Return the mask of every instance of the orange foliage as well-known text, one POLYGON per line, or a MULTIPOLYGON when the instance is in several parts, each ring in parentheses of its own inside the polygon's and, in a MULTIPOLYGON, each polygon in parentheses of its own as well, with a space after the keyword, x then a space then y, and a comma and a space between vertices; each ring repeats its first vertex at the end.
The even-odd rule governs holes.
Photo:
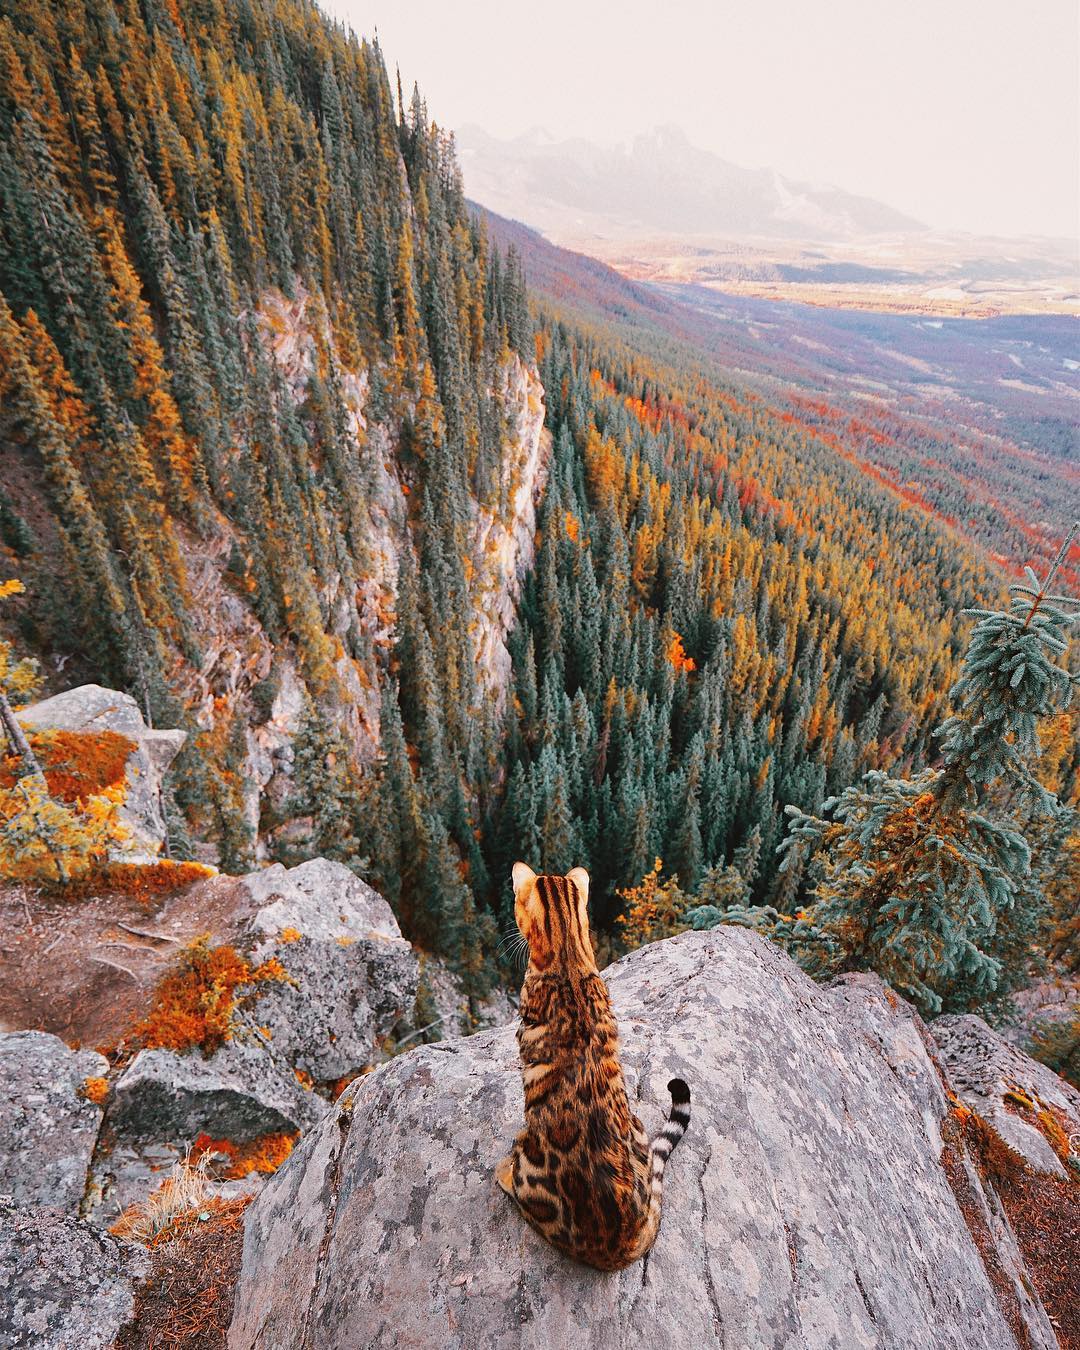
POLYGON ((676 632, 672 631, 671 638, 666 649, 666 658, 677 672, 692 673, 696 668, 696 662, 685 653, 681 636, 676 632))
POLYGON ((205 1155, 219 1155, 228 1163, 221 1174, 225 1179, 232 1180, 241 1179, 254 1172, 268 1175, 274 1173, 289 1156, 299 1136, 299 1132, 289 1133, 271 1133, 241 1144, 224 1139, 214 1139, 205 1133, 199 1134, 192 1147, 191 1154, 193 1163, 205 1155))
POLYGON ((290 977, 275 956, 255 968, 230 945, 209 946, 209 936, 203 936, 184 949, 175 968, 161 980, 155 992, 153 1008, 133 1027, 131 1038, 146 1048, 162 1048, 183 1051, 198 1047, 206 1054, 210 1054, 232 1035, 234 1011, 247 996, 258 997, 257 985, 270 981, 287 981, 290 977))
POLYGON ((85 1099, 97 1105, 103 1105, 108 1097, 109 1088, 107 1079, 103 1077, 89 1077, 84 1080, 82 1087, 82 1094, 85 1099))
MULTIPOLYGON (((134 742, 114 731, 84 732, 50 730, 31 734, 28 739, 43 769, 50 794, 64 803, 73 804, 123 782, 128 758, 138 748, 134 742)), ((17 778, 19 762, 15 756, 5 755, 0 760, 0 788, 12 788, 17 778)))
POLYGON ((62 893, 65 899, 80 900, 105 893, 129 896, 148 910, 161 899, 215 873, 215 869, 200 863, 175 861, 164 859, 153 863, 106 862, 64 885, 62 893))

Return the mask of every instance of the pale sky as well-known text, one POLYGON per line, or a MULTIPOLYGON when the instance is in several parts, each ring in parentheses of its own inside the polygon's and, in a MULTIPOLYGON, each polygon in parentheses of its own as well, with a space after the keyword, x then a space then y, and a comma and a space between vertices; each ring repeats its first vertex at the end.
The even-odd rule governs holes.
POLYGON ((936 227, 1006 235, 1033 233, 1075 238, 1080 228, 1080 9, 1075 0, 761 0, 675 0, 661 5, 635 0, 466 0, 320 0, 326 10, 369 38, 376 28, 392 79, 397 64, 407 91, 416 79, 437 122, 451 128, 474 122, 495 136, 510 137, 539 125, 560 138, 578 135, 604 144, 626 140, 657 125, 677 123, 695 143, 745 167, 772 167, 792 177, 829 183, 882 200, 936 227))

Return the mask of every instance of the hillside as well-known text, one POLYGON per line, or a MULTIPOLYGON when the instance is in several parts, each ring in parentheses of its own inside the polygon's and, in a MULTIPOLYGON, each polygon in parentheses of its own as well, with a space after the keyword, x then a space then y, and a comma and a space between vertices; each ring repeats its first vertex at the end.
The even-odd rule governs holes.
MULTIPOLYGON (((603 938, 617 950, 627 895, 661 858, 689 894, 734 867, 743 899, 789 912, 809 893, 801 868, 776 869, 788 809, 813 814, 865 772, 906 771, 931 762, 968 634, 957 613, 1002 595, 1002 564, 1043 563, 1067 527, 1064 502, 1042 523, 1034 494, 1008 517, 956 504, 978 469, 924 486, 910 458, 958 463, 941 429, 806 397, 792 364, 769 362, 734 323, 659 294, 467 206, 451 137, 430 121, 420 94, 393 94, 377 47, 345 36, 304 3, 176 13, 90 0, 48 25, 14 4, 1 29, 9 92, 0 112, 5 202, 0 268, 6 348, 2 533, 9 568, 27 587, 2 609, 13 648, 41 658, 52 690, 86 679, 129 689, 152 720, 190 732, 165 788, 170 851, 237 870, 325 854, 374 880, 412 940, 447 957, 477 996, 508 969, 495 950, 509 862, 524 852, 549 869, 588 863, 603 938)), ((1055 787, 1075 794, 1077 750, 1066 744, 1055 766, 1055 787)))
MULTIPOLYGON (((653 284, 632 279, 595 258, 555 245, 524 225, 484 212, 490 235, 523 257, 533 291, 549 300, 555 311, 611 325, 649 352, 660 342, 675 363, 698 362, 762 396, 776 410, 819 428, 842 454, 853 456, 900 496, 925 508, 1005 569, 1016 573, 1026 562, 1050 562, 1080 503, 1080 473, 1076 458, 1078 388, 1071 368, 1078 321, 1069 316, 971 320, 845 311, 736 296, 702 286, 653 284)), ((1077 548, 1066 574, 1076 583, 1077 548)))
MULTIPOLYGON (((0 34, 6 84, 0 112, 4 220, 0 240, 4 367, 2 432, 11 449, 0 468, 4 557, 28 589, 4 614, 19 643, 38 654, 55 688, 88 677, 130 688, 152 718, 192 732, 173 781, 172 846, 237 868, 252 860, 327 852, 356 864, 362 853, 355 833, 374 785, 359 778, 384 741, 384 701, 396 705, 397 642, 414 644, 403 675, 439 691, 444 749, 476 779, 494 755, 507 661, 504 641, 521 576, 528 565, 548 446, 522 278, 514 260, 499 258, 466 208, 448 139, 430 125, 418 94, 407 113, 395 104, 378 49, 346 38, 307 4, 192 10, 127 7, 92 0, 42 24, 34 7, 7 5, 0 34)), ((434 809, 432 854, 471 844, 470 804, 434 809)))

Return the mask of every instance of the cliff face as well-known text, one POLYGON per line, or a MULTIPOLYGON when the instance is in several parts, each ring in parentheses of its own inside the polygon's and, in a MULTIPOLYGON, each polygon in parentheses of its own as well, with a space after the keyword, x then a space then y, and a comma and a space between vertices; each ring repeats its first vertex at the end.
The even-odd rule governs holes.
MULTIPOLYGON (((295 299, 273 290, 264 293, 257 318, 260 338, 295 409, 302 413, 314 373, 331 371, 348 418, 344 436, 364 471, 365 528, 355 596, 345 594, 346 582, 338 570, 319 577, 319 601, 331 616, 330 635, 336 638, 335 691, 323 708, 364 763, 379 753, 380 679, 396 635, 396 589, 402 549, 413 546, 407 508, 409 488, 400 459, 402 424, 370 417, 368 372, 351 370, 341 361, 321 300, 298 284, 295 299), (346 635, 357 618, 369 650, 367 661, 347 654, 346 635)), ((200 729, 217 736, 238 719, 244 729, 243 810, 260 861, 270 853, 264 823, 269 807, 280 830, 291 787, 292 745, 304 707, 304 683, 291 649, 275 645, 227 573, 241 538, 222 516, 208 539, 181 534, 203 662, 180 673, 178 686, 200 729), (256 687, 272 678, 273 695, 268 707, 257 707, 256 687)), ((544 391, 536 371, 511 350, 500 366, 491 395, 503 409, 502 452, 494 507, 472 500, 471 563, 472 634, 483 693, 501 704, 511 672, 507 642, 524 578, 533 562, 536 511, 546 480, 552 439, 544 426, 544 391)))

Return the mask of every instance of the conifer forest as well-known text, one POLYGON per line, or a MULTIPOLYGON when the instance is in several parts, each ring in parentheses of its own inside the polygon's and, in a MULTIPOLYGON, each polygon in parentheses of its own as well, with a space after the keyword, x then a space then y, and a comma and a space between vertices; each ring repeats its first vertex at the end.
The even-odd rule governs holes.
MULTIPOLYGON (((0 0, 0 685, 8 712, 81 681, 130 692, 151 725, 189 733, 165 783, 169 858, 234 873, 321 856, 344 863, 385 897, 411 943, 445 960, 474 997, 521 975, 499 940, 514 920, 509 870, 519 857, 539 872, 588 867, 596 945, 605 960, 670 933, 736 923, 772 938, 815 977, 874 970, 926 1016, 969 1011, 1007 1020, 1018 992, 1051 972, 1080 972, 1080 750, 1077 704, 1080 489, 1063 473, 1036 546, 1032 501, 965 512, 948 477, 932 491, 908 486, 934 454, 993 465, 988 437, 835 405, 729 370, 707 343, 606 286, 597 263, 558 283, 510 230, 466 200, 454 136, 384 62, 378 43, 349 35, 306 0, 0 0)), ((14 741, 0 768, 0 839, 9 873, 55 887, 92 870, 109 838, 108 804, 59 790, 63 760, 47 737, 30 737, 36 789, 14 741)), ((1076 1077, 1080 1026, 1048 1030, 1039 1055, 1076 1077)))

